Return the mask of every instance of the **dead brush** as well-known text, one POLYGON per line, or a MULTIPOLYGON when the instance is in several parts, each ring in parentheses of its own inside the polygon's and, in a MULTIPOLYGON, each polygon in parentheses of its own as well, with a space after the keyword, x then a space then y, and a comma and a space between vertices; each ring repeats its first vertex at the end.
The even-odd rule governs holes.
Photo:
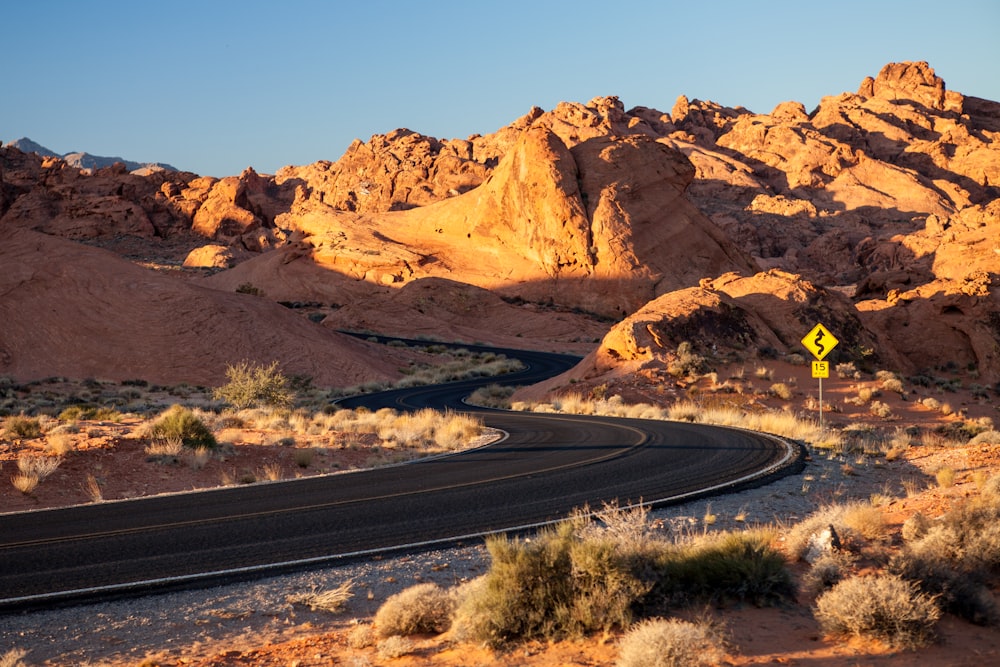
POLYGON ((18 468, 22 474, 35 477, 42 481, 56 471, 64 460, 60 457, 53 457, 34 455, 23 455, 18 458, 17 463, 18 468))
POLYGON ((349 580, 332 589, 321 590, 313 589, 307 592, 297 593, 287 596, 286 601, 291 604, 308 606, 312 611, 323 611, 333 613, 342 611, 353 596, 354 580, 349 580))

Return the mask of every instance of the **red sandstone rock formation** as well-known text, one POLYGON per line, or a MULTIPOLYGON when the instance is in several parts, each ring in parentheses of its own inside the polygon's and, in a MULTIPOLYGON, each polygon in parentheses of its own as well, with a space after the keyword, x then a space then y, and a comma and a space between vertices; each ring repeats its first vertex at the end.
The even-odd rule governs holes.
MULTIPOLYGON (((992 247, 1000 210, 1000 104, 951 92, 926 63, 891 63, 853 92, 827 97, 812 112, 791 100, 764 114, 680 97, 669 114, 643 107, 626 110, 614 96, 558 105, 549 112, 536 108, 494 134, 442 141, 403 129, 353 144, 339 161, 284 168, 274 178, 251 171, 221 180, 167 171, 140 176, 112 166, 89 175, 56 158, 44 160, 9 147, 0 149, 0 228, 26 228, 104 245, 129 256, 224 270, 205 284, 230 291, 251 283, 272 299, 337 303, 336 326, 348 326, 351 312, 374 328, 398 324, 405 311, 429 331, 437 314, 420 311, 415 291, 398 288, 441 278, 491 291, 509 301, 621 319, 655 300, 733 271, 750 277, 762 269, 779 269, 821 289, 853 295, 855 314, 885 358, 912 369, 944 363, 980 364, 984 379, 1000 373, 991 348, 1000 337, 992 325, 998 249, 992 247), (391 303, 392 316, 379 320, 379 303, 391 303)), ((461 303, 445 301, 463 290, 435 290, 442 336, 456 329, 461 303)))

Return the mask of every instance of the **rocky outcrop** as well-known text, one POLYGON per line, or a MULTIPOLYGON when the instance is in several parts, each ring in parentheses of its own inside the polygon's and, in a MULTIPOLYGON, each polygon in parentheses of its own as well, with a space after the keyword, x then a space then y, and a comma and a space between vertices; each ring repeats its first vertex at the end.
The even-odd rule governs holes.
MULTIPOLYGON (((890 63, 851 92, 825 97, 813 111, 791 100, 764 114, 680 96, 669 113, 640 106, 627 111, 616 97, 561 103, 548 112, 536 107, 495 133, 445 141, 404 129, 353 143, 339 160, 281 169, 274 177, 252 172, 220 179, 178 173, 130 174, 120 164, 88 174, 62 161, 0 147, 0 224, 118 247, 131 238, 129 256, 169 255, 172 263, 224 269, 204 281, 227 292, 249 283, 272 299, 338 304, 336 326, 349 326, 349 313, 373 328, 388 328, 407 318, 430 330, 435 314, 421 311, 419 286, 442 280, 489 292, 509 304, 590 314, 589 323, 624 319, 653 302, 668 312, 687 313, 712 331, 714 313, 745 312, 746 337, 780 353, 796 346, 790 332, 819 302, 837 304, 828 314, 847 330, 858 329, 858 344, 903 370, 947 363, 945 350, 954 349, 959 364, 979 364, 984 379, 1000 372, 991 350, 1000 190, 1000 104, 951 92, 926 62, 890 63), (379 304, 392 302, 392 315, 379 320, 379 304), (777 276, 799 276, 790 289, 777 276), (771 290, 785 297, 757 298, 771 290), (748 283, 757 291, 734 293, 748 283)), ((649 363, 637 350, 653 350, 642 335, 670 343, 682 319, 666 328, 650 321, 612 345, 622 364, 649 363)), ((448 295, 462 290, 436 290, 442 330, 457 330, 448 295)))
POLYGON ((481 187, 429 206, 377 215, 359 215, 335 210, 315 195, 296 203, 287 215, 278 217, 279 226, 303 233, 314 249, 308 260, 367 281, 397 286, 419 278, 441 276, 494 290, 503 296, 537 302, 550 302, 618 319, 661 293, 696 283, 701 277, 733 270, 752 271, 753 266, 712 223, 682 196, 695 171, 682 154, 644 135, 592 138, 568 148, 556 133, 539 124, 524 131, 481 187))

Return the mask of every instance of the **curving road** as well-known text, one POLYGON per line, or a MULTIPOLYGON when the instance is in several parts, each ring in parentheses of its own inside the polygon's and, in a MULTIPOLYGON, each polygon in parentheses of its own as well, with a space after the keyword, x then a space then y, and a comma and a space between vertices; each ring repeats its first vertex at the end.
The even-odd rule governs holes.
MULTIPOLYGON (((313 566, 383 551, 454 542, 498 531, 521 530, 565 517, 572 509, 612 501, 663 504, 760 483, 795 468, 799 449, 774 437, 736 430, 681 423, 485 411, 485 423, 509 433, 502 441, 484 448, 381 469, 175 495, 0 516, 0 611, 150 592, 158 589, 216 583, 313 566)), ((473 387, 497 381, 495 377, 473 381, 389 392, 344 402, 408 409, 432 405, 456 408, 473 387)), ((520 384, 560 372, 578 360, 568 356, 504 351, 527 362, 527 368, 502 380, 520 384)))

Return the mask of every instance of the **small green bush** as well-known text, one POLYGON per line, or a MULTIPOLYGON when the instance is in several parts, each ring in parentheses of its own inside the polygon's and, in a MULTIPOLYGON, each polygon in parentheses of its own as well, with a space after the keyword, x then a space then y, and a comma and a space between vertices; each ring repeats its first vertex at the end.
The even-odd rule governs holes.
POLYGON ((175 404, 159 416, 149 429, 149 436, 153 439, 167 441, 177 439, 185 446, 191 448, 213 448, 217 447, 217 441, 211 430, 190 409, 175 404))
POLYGON ((398 635, 402 636, 445 632, 449 628, 455 603, 449 593, 433 583, 423 583, 408 588, 388 598, 377 611, 374 620, 376 632, 383 638, 398 635))
POLYGON ((652 601, 666 605, 737 600, 757 604, 769 604, 790 598, 794 593, 794 587, 784 556, 771 547, 772 534, 765 530, 747 530, 706 535, 687 544, 662 551, 655 564, 656 582, 650 597, 652 601))
POLYGON ((615 667, 701 667, 721 664, 724 653, 724 644, 713 629, 706 624, 689 622, 678 619, 651 618, 641 622, 632 628, 622 639, 619 646, 619 656, 615 667))
POLYGON ((267 366, 252 364, 248 361, 244 361, 227 367, 226 375, 229 380, 227 384, 215 389, 213 393, 214 398, 224 401, 239 410, 262 406, 289 407, 294 400, 295 395, 290 386, 289 380, 278 370, 278 362, 276 361, 267 366))
POLYGON ((912 649, 926 645, 934 637, 934 626, 942 613, 931 597, 920 592, 914 584, 894 575, 875 575, 871 576, 855 576, 842 581, 818 598, 813 613, 825 632, 832 635, 843 635, 877 639, 896 647, 912 649))

